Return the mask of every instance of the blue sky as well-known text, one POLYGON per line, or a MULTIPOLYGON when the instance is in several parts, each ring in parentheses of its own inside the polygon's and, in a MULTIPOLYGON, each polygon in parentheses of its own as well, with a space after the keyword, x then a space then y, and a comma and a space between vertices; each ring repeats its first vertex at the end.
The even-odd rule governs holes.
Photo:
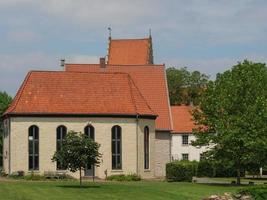
POLYGON ((60 58, 65 58, 67 62, 80 63, 97 63, 99 56, 105 56, 107 52, 108 27, 112 27, 112 38, 138 38, 147 37, 149 28, 151 28, 154 48, 154 55, 156 63, 164 63, 168 66, 182 67, 186 66, 191 70, 198 70, 215 78, 216 73, 225 71, 238 62, 247 59, 257 62, 267 62, 267 0, 261 0, 137 0, 18 0, 0 0, 0 91, 5 91, 14 96, 26 74, 30 70, 60 70, 59 63, 60 58))

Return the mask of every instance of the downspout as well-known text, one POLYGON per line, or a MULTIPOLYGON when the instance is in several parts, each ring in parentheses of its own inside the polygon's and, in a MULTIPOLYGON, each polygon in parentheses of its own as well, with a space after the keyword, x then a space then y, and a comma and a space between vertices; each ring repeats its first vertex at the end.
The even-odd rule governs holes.
POLYGON ((11 173, 11 118, 9 118, 8 121, 8 130, 9 144, 9 153, 8 151, 9 155, 9 171, 8 169, 10 175, 11 173))
POLYGON ((137 114, 136 117, 136 161, 137 159, 136 164, 136 172, 138 176, 139 174, 139 138, 138 140, 139 134, 138 135, 139 130, 138 132, 139 126, 139 114, 137 114))

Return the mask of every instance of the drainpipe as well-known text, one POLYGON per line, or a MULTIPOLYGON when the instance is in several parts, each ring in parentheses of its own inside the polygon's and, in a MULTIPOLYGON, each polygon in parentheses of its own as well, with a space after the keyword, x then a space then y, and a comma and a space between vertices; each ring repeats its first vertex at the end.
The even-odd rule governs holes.
POLYGON ((136 172, 138 176, 139 174, 139 147, 138 149, 139 145, 139 139, 138 141, 139 133, 138 135, 139 124, 139 116, 137 113, 136 118, 136 161, 137 159, 136 164, 136 172))
POLYGON ((8 159, 9 163, 9 171, 8 169, 10 175, 11 173, 11 118, 9 118, 8 121, 8 130, 9 144, 9 161, 8 159))

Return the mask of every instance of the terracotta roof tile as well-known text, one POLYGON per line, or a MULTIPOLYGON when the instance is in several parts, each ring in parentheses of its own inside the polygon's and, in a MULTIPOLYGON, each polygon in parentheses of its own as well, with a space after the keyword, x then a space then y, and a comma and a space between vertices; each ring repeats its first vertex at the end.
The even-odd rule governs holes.
POLYGON ((192 107, 190 106, 180 105, 182 106, 171 106, 172 117, 173 123, 173 133, 191 133, 193 129, 197 127, 194 123, 191 112, 192 111, 192 107))
POLYGON ((127 39, 111 40, 109 46, 108 64, 112 65, 116 64, 125 65, 141 65, 152 64, 148 62, 150 61, 149 56, 150 48, 152 48, 150 38, 147 38, 143 39, 127 39))
POLYGON ((165 67, 162 65, 127 65, 129 66, 121 65, 107 65, 106 68, 100 68, 99 65, 74 64, 73 64, 66 64, 66 71, 94 72, 119 72, 128 73, 131 77, 135 84, 139 89, 142 95, 145 99, 151 108, 158 116, 156 120, 156 129, 161 130, 172 130, 171 113, 169 103, 168 91, 165 73, 165 67))
POLYGON ((156 114, 152 111, 129 75, 125 73, 93 73, 71 72, 48 72, 32 71, 27 76, 24 82, 18 92, 13 102, 5 114, 111 114, 134 115, 138 114, 143 115, 150 115, 155 116, 156 114))

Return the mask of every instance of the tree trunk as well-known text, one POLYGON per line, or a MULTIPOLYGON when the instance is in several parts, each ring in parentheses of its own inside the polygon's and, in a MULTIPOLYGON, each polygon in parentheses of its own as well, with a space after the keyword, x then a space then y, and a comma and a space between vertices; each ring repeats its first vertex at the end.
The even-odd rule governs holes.
POLYGON ((240 185, 241 184, 240 171, 240 167, 238 167, 237 172, 237 185, 240 185))
POLYGON ((79 171, 80 175, 80 188, 82 185, 82 177, 81 172, 82 174, 81 169, 80 167, 79 171))

